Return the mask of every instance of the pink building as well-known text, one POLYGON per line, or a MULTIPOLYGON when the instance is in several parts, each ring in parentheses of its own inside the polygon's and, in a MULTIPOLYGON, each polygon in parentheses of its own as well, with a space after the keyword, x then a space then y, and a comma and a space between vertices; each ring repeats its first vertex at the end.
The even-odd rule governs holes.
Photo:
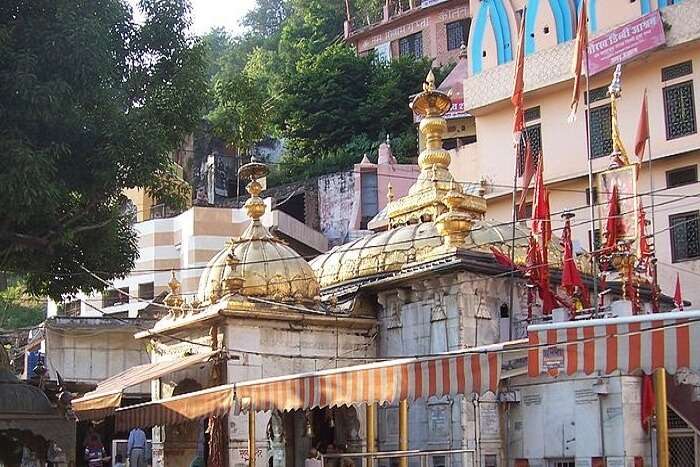
POLYGON ((345 41, 353 45, 361 56, 370 53, 387 60, 406 55, 412 55, 418 57, 432 57, 437 65, 456 61, 462 44, 467 42, 471 21, 470 8, 466 0, 413 0, 406 2, 388 0, 377 18, 350 18, 345 22, 345 41))

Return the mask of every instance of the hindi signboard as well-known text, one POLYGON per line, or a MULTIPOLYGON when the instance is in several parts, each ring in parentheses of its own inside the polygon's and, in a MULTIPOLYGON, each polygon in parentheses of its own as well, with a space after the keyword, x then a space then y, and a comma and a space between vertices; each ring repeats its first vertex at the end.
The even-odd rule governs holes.
POLYGON ((593 75, 655 48, 665 44, 665 35, 662 20, 659 11, 655 10, 624 25, 618 27, 590 41, 588 47, 588 69, 589 75, 593 75))

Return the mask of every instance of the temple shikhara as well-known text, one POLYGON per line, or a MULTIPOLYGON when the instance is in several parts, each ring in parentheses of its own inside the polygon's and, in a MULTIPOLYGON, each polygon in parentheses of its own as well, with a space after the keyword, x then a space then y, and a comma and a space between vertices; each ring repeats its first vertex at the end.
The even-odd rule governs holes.
MULTIPOLYGON (((676 311, 683 305, 660 293, 656 282, 653 246, 646 235, 642 207, 635 196, 636 166, 630 164, 618 131, 617 112, 612 111, 614 146, 609 169, 600 174, 604 239, 599 251, 574 252, 571 224, 577 220, 569 210, 563 214, 564 228, 559 237, 553 233, 547 188, 542 183, 543 156, 533 168, 535 206, 530 220, 516 223, 489 221, 484 184, 458 182, 451 172, 451 155, 443 146, 450 95, 437 89, 432 71, 410 105, 419 118, 424 147, 418 159, 420 174, 405 196, 395 197, 389 185, 387 205, 368 223, 375 232, 334 248, 308 262, 261 224, 267 206, 260 196, 267 167, 255 160, 239 169, 250 196, 244 206, 251 223, 239 237, 232 238, 203 271, 195 298, 183 296, 177 274, 173 273, 164 303, 168 310, 151 329, 135 335, 148 345, 152 361, 99 383, 96 390, 72 401, 72 410, 81 422, 105 419, 118 434, 137 426, 151 431, 153 465, 189 466, 194 458, 213 466, 302 466, 318 450, 326 463, 349 465, 419 465, 448 466, 549 465, 550 459, 576 459, 576 465, 649 466, 668 441, 667 419, 697 417, 697 404, 677 382, 696 382, 700 361, 700 311, 676 311), (151 401, 127 406, 121 402, 127 388, 151 381, 151 401)), ((621 95, 619 69, 610 88, 614 103, 621 95)))

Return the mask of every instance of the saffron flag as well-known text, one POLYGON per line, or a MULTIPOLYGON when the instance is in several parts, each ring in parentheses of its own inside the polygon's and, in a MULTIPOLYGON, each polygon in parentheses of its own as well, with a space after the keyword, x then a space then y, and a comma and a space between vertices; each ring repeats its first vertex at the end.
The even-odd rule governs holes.
MULTIPOLYGON (((537 170, 535 184, 535 191, 533 203, 532 222, 532 231, 537 234, 540 234, 542 239, 542 247, 546 248, 546 244, 551 240, 551 234, 550 211, 549 207, 548 192, 543 180, 543 157, 540 157, 537 166, 537 170)), ((544 261, 548 260, 544 257, 544 261)))
POLYGON ((587 52, 588 43, 587 8, 587 0, 582 0, 580 10, 576 40, 576 47, 573 64, 574 84, 571 106, 571 111, 568 119, 570 123, 575 121, 580 98, 581 84, 581 75, 583 70, 584 57, 587 52))
POLYGON ((497 263, 507 268, 512 269, 518 269, 516 265, 513 263, 509 257, 496 248, 492 246, 490 249, 497 263))
POLYGON ((643 376, 641 390, 641 421, 642 427, 645 431, 649 431, 651 423, 650 422, 655 410, 655 394, 653 386, 652 377, 649 375, 644 374, 643 376))
POLYGON ((674 303, 676 307, 679 311, 683 311, 683 302, 681 288, 679 273, 677 273, 677 274, 674 297, 674 303))
POLYGON ((524 119, 524 46, 525 14, 523 16, 520 29, 515 67, 515 71, 513 92, 511 98, 511 102, 514 108, 513 136, 515 145, 517 144, 524 129, 525 124, 524 119))
POLYGON ((647 92, 645 88, 643 99, 642 106, 638 123, 635 144, 635 153, 640 163, 641 163, 644 157, 644 152, 646 148, 647 142, 650 137, 649 130, 648 111, 647 92))
POLYGON ((535 172, 535 166, 530 142, 526 137, 523 155, 524 169, 522 175, 522 189, 518 206, 518 212, 521 217, 524 215, 524 210, 530 185, 535 172))
POLYGON ((624 227, 622 221, 620 210, 618 189, 617 185, 615 185, 612 192, 609 203, 609 207, 606 225, 606 241, 604 247, 604 251, 609 251, 615 248, 618 240, 624 233, 624 227))
POLYGON ((578 286, 581 294, 582 301, 585 307, 590 307, 590 299, 588 289, 584 284, 578 269, 574 258, 571 231, 570 219, 566 219, 564 229, 562 235, 561 242, 563 249, 563 261, 561 285, 566 289, 568 294, 573 296, 578 286))

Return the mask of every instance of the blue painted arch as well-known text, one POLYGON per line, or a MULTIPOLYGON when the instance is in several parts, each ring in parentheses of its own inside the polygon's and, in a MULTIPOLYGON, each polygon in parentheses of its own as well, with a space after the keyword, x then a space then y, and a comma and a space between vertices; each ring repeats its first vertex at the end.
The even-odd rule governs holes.
POLYGON ((573 39, 575 34, 575 23, 576 13, 572 10, 570 0, 528 0, 526 11, 525 26, 525 53, 529 55, 535 52, 535 39, 534 37, 536 21, 541 1, 548 1, 555 18, 555 28, 557 36, 557 43, 562 43, 573 39))
POLYGON ((488 24, 492 27, 496 39, 497 61, 498 65, 511 61, 513 58, 511 31, 506 8, 502 0, 482 0, 479 10, 476 17, 473 21, 472 27, 473 33, 471 39, 470 52, 472 59, 471 63, 472 67, 471 74, 477 74, 481 72, 483 68, 483 59, 482 54, 484 38, 488 24))

